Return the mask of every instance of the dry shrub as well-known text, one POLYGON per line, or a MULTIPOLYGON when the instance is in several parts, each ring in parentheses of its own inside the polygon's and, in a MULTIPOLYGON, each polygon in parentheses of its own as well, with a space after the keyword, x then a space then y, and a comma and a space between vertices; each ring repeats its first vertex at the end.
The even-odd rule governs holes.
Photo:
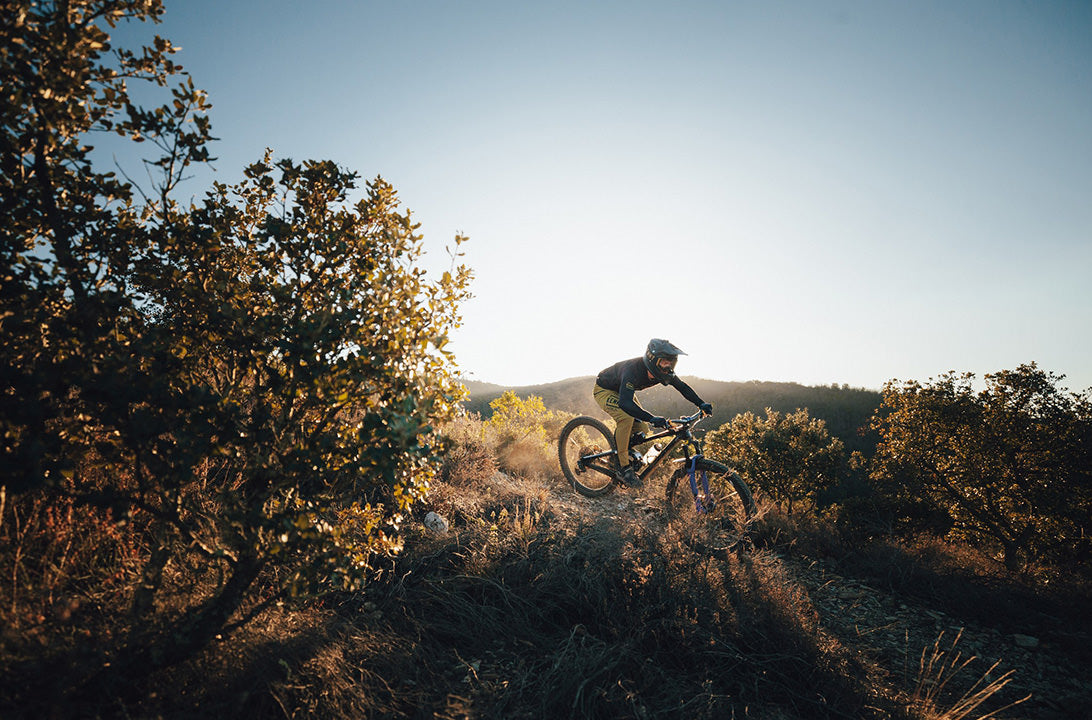
POLYGON ((533 396, 523 399, 509 391, 489 404, 493 413, 485 423, 487 436, 493 447, 499 468, 507 474, 542 480, 561 476, 557 456, 557 440, 561 429, 572 416, 568 413, 546 410, 541 397, 533 396))
POLYGON ((490 477, 496 469, 496 462, 492 449, 487 442, 484 424, 477 415, 462 415, 447 425, 442 434, 447 445, 440 471, 440 477, 443 482, 456 486, 463 486, 490 477))
POLYGON ((759 547, 808 558, 835 558, 843 556, 853 545, 833 524, 818 516, 798 513, 790 514, 760 495, 756 500, 758 511, 749 526, 749 538, 759 547))
POLYGON ((142 534, 136 522, 118 523, 109 509, 76 504, 67 493, 34 493, 7 498, 0 515, 0 672, 0 716, 8 718, 39 716, 51 708, 64 707, 61 698, 94 674, 128 636, 133 626, 126 615, 145 556, 142 534))
MULTIPOLYGON (((515 509, 527 495, 544 496, 547 491, 542 483, 532 478, 513 477, 498 469, 492 447, 487 445, 485 453, 477 456, 481 462, 469 463, 463 466, 474 470, 465 473, 455 472, 450 473, 451 480, 446 479, 447 473, 441 473, 440 481, 433 484, 425 500, 415 507, 415 512, 420 520, 432 509, 460 528, 469 524, 479 525, 485 521, 491 513, 499 512, 503 508, 515 509)), ((476 423, 478 433, 485 431, 481 422, 471 418, 469 423, 476 423)), ((470 445, 479 441, 472 424, 470 445)), ((461 445, 466 441, 457 440, 461 445)))
POLYGON ((499 467, 506 473, 530 478, 541 479, 559 474, 559 470, 556 452, 551 454, 545 444, 528 437, 503 439, 497 446, 497 457, 499 467))
POLYGON ((9 630, 46 629, 55 622, 70 623, 75 615, 90 604, 113 604, 129 591, 134 567, 138 565, 143 554, 138 531, 133 523, 117 524, 110 510, 75 503, 69 495, 32 493, 6 499, 0 519, 0 598, 0 618, 9 630))
POLYGON ((560 475, 556 449, 557 436, 569 415, 546 411, 538 398, 519 399, 510 393, 502 398, 508 403, 496 407, 492 417, 484 421, 475 414, 463 415, 445 427, 443 433, 447 448, 441 469, 441 479, 451 485, 462 486, 489 478, 498 469, 507 474, 541 481, 560 475))

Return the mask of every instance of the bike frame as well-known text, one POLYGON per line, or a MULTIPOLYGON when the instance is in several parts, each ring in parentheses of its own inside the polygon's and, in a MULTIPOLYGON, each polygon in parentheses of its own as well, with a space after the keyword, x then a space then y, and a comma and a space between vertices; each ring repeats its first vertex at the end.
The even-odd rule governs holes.
POLYGON ((661 461, 674 447, 685 442, 684 459, 674 461, 684 463, 685 473, 689 480, 689 485, 695 504, 695 509, 700 515, 709 512, 712 506, 712 499, 705 469, 700 469, 700 484, 699 477, 698 461, 704 457, 703 447, 700 442, 693 437, 692 429, 703 415, 699 410, 698 414, 677 421, 682 427, 676 430, 669 429, 642 441, 642 444, 670 435, 675 437, 639 475, 642 480, 654 471, 661 461), (695 451, 692 456, 691 447, 695 451))
MULTIPOLYGON (((673 437, 671 441, 663 448, 654 460, 637 474, 642 481, 647 477, 669 456, 671 451, 679 445, 684 443, 688 445, 685 454, 685 462, 691 463, 693 457, 689 451, 689 446, 697 446, 692 433, 692 427, 703 417, 700 410, 697 414, 668 422, 681 426, 675 429, 669 428, 651 436, 645 437, 640 444, 644 444, 668 437, 673 437)), ((608 452, 585 456, 579 461, 584 467, 596 470, 600 472, 607 472, 602 468, 589 462, 617 455, 616 449, 608 452)))
POLYGON ((645 437, 641 444, 647 443, 670 436, 674 437, 660 452, 638 475, 642 481, 647 477, 670 455, 670 451, 682 444, 686 444, 685 461, 689 466, 692 460, 690 449, 693 445, 699 454, 701 453, 692 434, 692 429, 696 422, 701 419, 703 413, 699 412, 694 415, 674 421, 682 427, 675 429, 667 429, 651 436, 645 437))

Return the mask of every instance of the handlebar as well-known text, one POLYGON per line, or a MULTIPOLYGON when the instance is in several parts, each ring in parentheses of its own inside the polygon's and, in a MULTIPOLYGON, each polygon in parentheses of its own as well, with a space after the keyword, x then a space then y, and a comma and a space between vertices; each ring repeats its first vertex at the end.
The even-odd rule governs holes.
POLYGON ((695 423, 704 417, 703 411, 699 410, 696 413, 690 416, 682 417, 673 420, 669 420, 669 424, 674 425, 680 425, 687 426, 695 423))

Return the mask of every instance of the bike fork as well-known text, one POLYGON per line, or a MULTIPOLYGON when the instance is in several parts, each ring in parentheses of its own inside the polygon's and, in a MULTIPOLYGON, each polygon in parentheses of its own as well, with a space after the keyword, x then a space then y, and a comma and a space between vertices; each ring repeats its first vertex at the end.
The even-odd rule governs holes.
MULTIPOLYGON (((695 502, 696 510, 698 514, 706 514, 708 510, 699 495, 698 475, 697 466, 697 457, 690 462, 688 469, 689 482, 695 502)), ((701 490, 707 504, 711 500, 709 489, 707 474, 704 468, 700 472, 700 480, 701 490)))

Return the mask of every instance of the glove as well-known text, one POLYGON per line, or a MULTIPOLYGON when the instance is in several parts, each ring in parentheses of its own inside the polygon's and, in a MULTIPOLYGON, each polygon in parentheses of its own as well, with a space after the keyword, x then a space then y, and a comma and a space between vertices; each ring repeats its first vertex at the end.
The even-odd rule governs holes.
POLYGON ((699 409, 706 415, 712 415, 713 409, 711 404, 707 402, 704 402, 699 405, 699 409))
POLYGON ((652 418, 650 422, 653 426, 658 428, 665 429, 669 427, 669 423, 667 419, 661 416, 657 416, 652 418))

